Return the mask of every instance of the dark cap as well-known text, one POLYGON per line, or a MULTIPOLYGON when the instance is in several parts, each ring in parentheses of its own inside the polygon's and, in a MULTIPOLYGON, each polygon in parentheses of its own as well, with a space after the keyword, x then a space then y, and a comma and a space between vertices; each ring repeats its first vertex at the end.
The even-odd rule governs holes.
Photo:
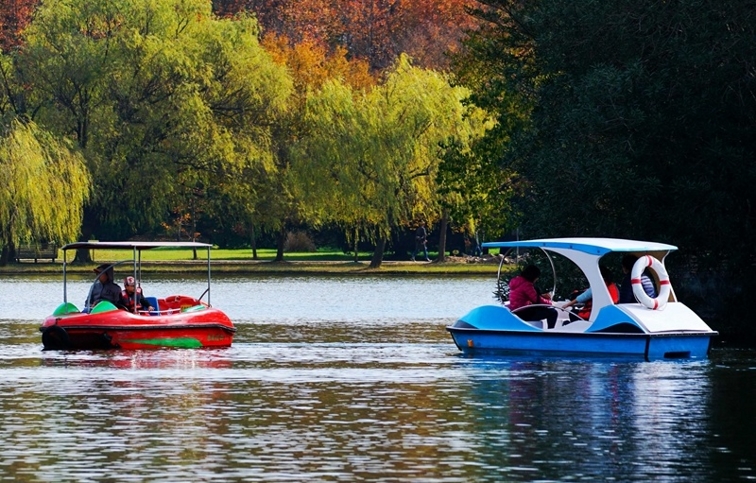
POLYGON ((93 269, 94 272, 99 274, 100 273, 104 271, 110 267, 110 264, 102 264, 97 267, 93 269))

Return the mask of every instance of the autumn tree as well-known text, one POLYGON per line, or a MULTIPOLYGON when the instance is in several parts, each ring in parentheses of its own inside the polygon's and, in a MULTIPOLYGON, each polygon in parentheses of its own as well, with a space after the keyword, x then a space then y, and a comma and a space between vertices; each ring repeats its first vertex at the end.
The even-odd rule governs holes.
POLYGON ((19 46, 22 38, 21 33, 30 21, 39 0, 3 0, 0 4, 0 52, 8 52, 15 47, 19 46))
POLYGON ((344 50, 338 49, 330 55, 324 47, 316 43, 305 41, 293 45, 284 38, 272 36, 267 36, 264 44, 277 63, 286 67, 291 74, 294 82, 293 95, 287 100, 287 109, 271 128, 274 158, 272 167, 262 173, 264 196, 260 196, 255 218, 259 224, 277 233, 277 261, 283 260, 283 249, 287 230, 303 220, 302 204, 295 194, 292 171, 292 154, 291 149, 299 139, 306 137, 311 127, 305 118, 306 101, 310 93, 319 90, 328 79, 340 79, 358 90, 365 89, 375 83, 375 79, 369 74, 367 64, 358 60, 354 61, 347 61, 344 50))
POLYGON ((464 30, 475 26, 476 20, 465 13, 465 8, 474 5, 474 0, 220 0, 214 0, 214 10, 221 15, 232 15, 244 10, 252 12, 259 18, 264 31, 287 39, 294 44, 304 41, 313 41, 333 49, 339 47, 346 49, 349 58, 366 59, 373 70, 377 71, 390 67, 400 53, 406 53, 414 59, 417 65, 430 68, 445 68, 448 64, 447 52, 458 50, 464 30))

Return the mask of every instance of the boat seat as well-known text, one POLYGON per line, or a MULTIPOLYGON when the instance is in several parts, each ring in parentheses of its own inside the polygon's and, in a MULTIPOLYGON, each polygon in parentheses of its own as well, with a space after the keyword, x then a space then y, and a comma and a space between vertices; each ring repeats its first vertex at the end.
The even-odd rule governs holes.
POLYGON ((155 310, 150 312, 150 315, 159 315, 160 311, 160 310, 157 297, 151 296, 147 296, 149 297, 145 297, 145 299, 151 307, 152 306, 155 310))

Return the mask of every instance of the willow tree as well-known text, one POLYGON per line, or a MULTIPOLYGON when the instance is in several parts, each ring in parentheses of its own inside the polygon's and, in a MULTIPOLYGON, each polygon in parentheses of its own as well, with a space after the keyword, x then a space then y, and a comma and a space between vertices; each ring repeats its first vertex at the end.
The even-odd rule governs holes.
POLYGON ((43 3, 31 26, 26 31, 26 46, 18 57, 18 74, 28 85, 36 119, 57 132, 73 136, 83 151, 94 180, 95 192, 86 212, 82 236, 109 239, 158 230, 170 221, 170 212, 183 217, 190 211, 221 218, 228 213, 220 200, 225 193, 243 192, 252 197, 256 191, 248 188, 244 172, 271 159, 270 134, 271 119, 287 97, 292 83, 283 68, 275 64, 259 44, 257 24, 253 18, 219 19, 212 15, 209 2, 201 0, 53 0, 43 3), (203 204, 196 210, 189 210, 196 202, 203 204))
POLYGON ((295 146, 293 174, 298 198, 302 204, 303 215, 312 225, 335 223, 343 228, 349 240, 356 244, 363 234, 369 241, 375 242, 375 227, 380 225, 383 215, 383 203, 376 199, 375 193, 379 190, 382 176, 374 171, 372 156, 374 149, 366 132, 363 94, 338 80, 331 80, 323 85, 322 89, 308 98, 306 120, 311 129, 308 136, 295 146))
POLYGON ((9 254, 18 243, 52 240, 62 243, 73 241, 79 233, 83 207, 90 193, 90 179, 82 155, 66 140, 57 139, 31 122, 23 122, 14 118, 0 130, 0 243, 2 247, 1 263, 7 263, 9 254))
POLYGON ((267 227, 278 233, 276 262, 283 260, 284 240, 289 227, 306 220, 315 225, 319 221, 304 213, 308 208, 297 193, 296 174, 293 170, 296 163, 292 149, 298 141, 308 137, 310 127, 305 118, 306 103, 311 92, 318 91, 330 79, 340 79, 359 92, 374 84, 375 80, 368 72, 369 67, 364 61, 347 59, 345 50, 338 49, 330 55, 322 45, 306 42, 291 45, 286 38, 267 37, 264 44, 277 63, 287 68, 293 79, 293 92, 287 103, 287 108, 271 128, 274 159, 274 169, 265 172, 264 196, 260 196, 256 212, 257 219, 267 227))
POLYGON ((470 108, 463 103, 468 94, 465 89, 453 87, 442 74, 432 71, 413 67, 408 58, 402 56, 383 83, 364 95, 351 95, 346 87, 334 82, 310 99, 308 117, 312 126, 310 135, 299 146, 298 163, 304 175, 300 177, 303 194, 323 193, 316 199, 310 198, 313 211, 318 207, 338 222, 366 227, 377 246, 370 265, 375 268, 381 265, 386 242, 393 231, 404 227, 414 219, 423 218, 431 224, 440 217, 437 176, 443 150, 440 143, 453 138, 465 146, 480 132, 475 127, 481 123, 471 121, 470 108))
MULTIPOLYGON (((164 214, 169 211, 178 218, 187 217, 192 227, 202 227, 207 235, 221 221, 244 219, 261 188, 259 173, 271 168, 273 156, 270 140, 270 127, 290 96, 291 80, 283 68, 275 64, 259 44, 256 22, 251 18, 224 20, 198 16, 193 9, 178 17, 170 9, 163 11, 165 26, 156 28, 149 9, 143 6, 140 19, 144 37, 124 38, 125 69, 120 73, 122 80, 111 94, 115 114, 112 121, 119 135, 102 139, 108 173, 119 173, 108 181, 107 220, 110 225, 117 224, 124 213, 132 214, 131 232, 153 228, 139 213, 148 214, 150 219, 169 223, 164 214), (177 37, 170 32, 184 24, 177 37)), ((207 6, 191 4, 201 12, 207 6)))

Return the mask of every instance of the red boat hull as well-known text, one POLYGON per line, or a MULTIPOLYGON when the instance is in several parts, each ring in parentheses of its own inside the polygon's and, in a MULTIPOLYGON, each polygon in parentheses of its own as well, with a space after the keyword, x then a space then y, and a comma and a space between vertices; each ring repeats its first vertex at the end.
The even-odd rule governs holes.
POLYGON ((41 327, 43 345, 46 350, 60 349, 65 350, 90 349, 153 349, 170 347, 185 348, 212 347, 227 347, 231 345, 236 329, 225 313, 189 297, 175 296, 159 300, 161 310, 159 314, 137 314, 109 307, 98 311, 98 306, 90 313, 81 313, 69 304, 59 307, 56 313, 46 318, 41 327))

